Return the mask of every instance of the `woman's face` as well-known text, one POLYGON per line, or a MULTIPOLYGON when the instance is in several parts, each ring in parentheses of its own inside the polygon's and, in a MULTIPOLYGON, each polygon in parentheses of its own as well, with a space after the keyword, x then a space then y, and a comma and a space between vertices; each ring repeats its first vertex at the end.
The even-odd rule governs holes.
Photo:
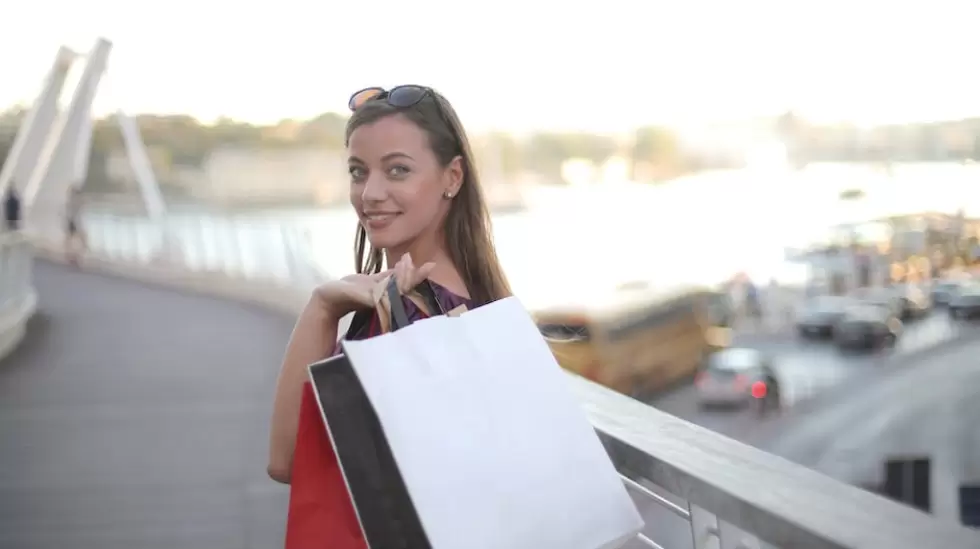
POLYGON ((396 249, 405 246, 425 233, 435 234, 437 225, 443 219, 451 201, 445 199, 444 192, 454 194, 458 186, 449 170, 441 166, 430 147, 426 132, 402 115, 392 115, 359 127, 350 135, 349 144, 350 200, 373 247, 383 249, 396 249))

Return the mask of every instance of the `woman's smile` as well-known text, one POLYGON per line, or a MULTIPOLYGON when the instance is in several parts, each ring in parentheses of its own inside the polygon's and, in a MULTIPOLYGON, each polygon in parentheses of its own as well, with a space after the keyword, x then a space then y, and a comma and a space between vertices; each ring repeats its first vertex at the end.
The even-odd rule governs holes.
POLYGON ((367 228, 373 230, 379 230, 388 227, 396 217, 400 215, 400 212, 365 212, 363 215, 363 219, 367 228))

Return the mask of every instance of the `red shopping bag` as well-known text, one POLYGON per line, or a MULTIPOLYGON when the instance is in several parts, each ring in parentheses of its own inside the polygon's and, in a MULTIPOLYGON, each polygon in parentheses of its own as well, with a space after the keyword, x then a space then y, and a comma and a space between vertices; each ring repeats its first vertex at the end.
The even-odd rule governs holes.
MULTIPOLYGON (((285 549, 369 549, 336 454, 329 436, 311 383, 307 381, 303 386, 298 429, 293 459, 286 531, 285 549)), ((370 337, 409 324, 404 307, 391 307, 390 301, 395 295, 393 278, 380 283, 379 287, 386 289, 385 299, 379 300, 374 313, 362 312, 354 317, 346 339, 351 339, 365 327, 364 336, 370 337)), ((431 286, 427 282, 403 297, 415 304, 414 314, 421 318, 428 317, 431 310, 446 314, 431 286)), ((466 307, 460 306, 449 314, 461 312, 466 307)))
POLYGON ((285 544, 285 549, 368 549, 338 461, 325 427, 310 382, 304 383, 296 445, 293 462, 285 544))

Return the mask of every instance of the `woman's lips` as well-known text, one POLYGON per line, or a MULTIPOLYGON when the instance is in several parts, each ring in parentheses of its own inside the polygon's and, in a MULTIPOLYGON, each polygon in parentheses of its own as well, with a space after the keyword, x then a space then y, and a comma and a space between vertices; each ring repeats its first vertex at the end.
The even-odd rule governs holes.
POLYGON ((390 225, 395 218, 401 214, 397 213, 373 213, 364 215, 365 223, 368 228, 375 230, 383 229, 390 225))

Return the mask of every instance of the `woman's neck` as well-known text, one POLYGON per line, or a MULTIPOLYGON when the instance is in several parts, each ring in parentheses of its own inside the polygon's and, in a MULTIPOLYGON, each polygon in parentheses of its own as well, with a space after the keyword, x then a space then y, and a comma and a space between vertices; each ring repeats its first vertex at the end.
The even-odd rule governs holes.
POLYGON ((438 245, 436 241, 428 239, 424 242, 420 239, 403 247, 385 249, 385 256, 387 268, 392 269, 406 253, 410 254, 413 264, 418 267, 430 262, 436 264, 429 276, 429 279, 461 297, 469 298, 469 292, 463 279, 453 262, 451 257, 443 246, 438 245))

